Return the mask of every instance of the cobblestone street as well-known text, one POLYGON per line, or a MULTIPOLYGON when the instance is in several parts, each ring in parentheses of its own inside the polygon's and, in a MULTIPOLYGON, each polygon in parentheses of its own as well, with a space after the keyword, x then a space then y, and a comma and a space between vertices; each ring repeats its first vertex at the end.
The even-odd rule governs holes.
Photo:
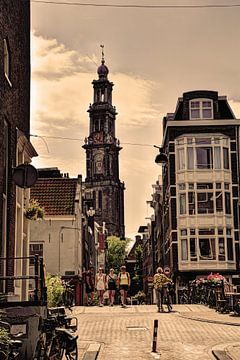
POLYGON ((233 360, 240 359, 240 318, 227 315, 218 314, 213 310, 201 305, 175 305, 173 313, 156 313, 156 306, 143 306, 130 306, 126 309, 123 309, 118 306, 112 308, 108 307, 76 307, 73 314, 78 317, 79 323, 79 359, 83 359, 84 354, 90 344, 100 343, 101 345, 98 360, 122 360, 126 358, 133 360, 149 360, 154 358, 151 352, 153 328, 153 320, 158 318, 159 322, 157 349, 161 356, 161 360, 205 360, 214 358, 211 352, 211 348, 220 346, 221 348, 226 350, 233 360))

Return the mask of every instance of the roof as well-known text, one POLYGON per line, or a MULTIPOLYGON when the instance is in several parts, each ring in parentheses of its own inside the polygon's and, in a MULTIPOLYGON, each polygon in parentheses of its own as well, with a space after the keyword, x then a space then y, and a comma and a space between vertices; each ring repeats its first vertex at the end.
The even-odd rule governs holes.
POLYGON ((214 106, 214 119, 234 119, 235 117, 231 108, 227 100, 227 96, 219 96, 218 93, 219 92, 207 90, 195 90, 193 91, 185 92, 182 97, 178 98, 176 109, 174 115, 167 116, 167 120, 189 120, 189 108, 188 104, 189 100, 200 98, 204 98, 213 100, 214 106))
POLYGON ((30 198, 39 201, 40 206, 44 207, 45 213, 47 215, 74 215, 75 200, 77 184, 78 184, 78 179, 60 178, 39 178, 36 183, 30 190, 30 198))

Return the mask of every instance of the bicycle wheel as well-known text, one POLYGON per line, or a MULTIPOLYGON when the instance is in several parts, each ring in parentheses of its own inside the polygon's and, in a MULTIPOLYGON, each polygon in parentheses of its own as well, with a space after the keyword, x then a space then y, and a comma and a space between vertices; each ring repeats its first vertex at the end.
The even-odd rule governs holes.
POLYGON ((62 360, 63 358, 64 352, 64 348, 61 339, 61 337, 57 336, 55 336, 52 340, 51 345, 50 343, 49 357, 46 359, 53 360, 62 360))
POLYGON ((78 360, 78 355, 77 342, 78 341, 74 340, 70 343, 72 344, 68 344, 68 348, 65 351, 65 356, 67 360, 78 360))
POLYGON ((36 349, 35 351, 34 358, 32 359, 37 360, 44 360, 48 359, 48 357, 46 353, 46 349, 43 342, 39 340, 37 343, 36 349))

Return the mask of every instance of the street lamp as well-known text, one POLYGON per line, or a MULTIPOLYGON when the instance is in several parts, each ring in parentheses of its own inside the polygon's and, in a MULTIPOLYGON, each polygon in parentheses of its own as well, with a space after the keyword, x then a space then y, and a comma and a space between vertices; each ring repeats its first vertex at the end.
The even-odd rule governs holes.
MULTIPOLYGON (((161 147, 154 145, 154 147, 159 149, 159 153, 156 157, 155 159, 155 163, 158 165, 166 165, 168 162, 168 157, 166 153, 164 151, 163 147, 161 147)), ((161 224, 162 242, 162 256, 163 265, 165 265, 165 249, 164 230, 164 203, 162 198, 162 207, 161 224)), ((163 180, 162 182, 162 187, 163 185, 163 180)))
POLYGON ((159 165, 163 165, 167 163, 168 161, 168 157, 166 153, 165 154, 163 148, 158 146, 154 145, 154 147, 159 149, 159 154, 157 155, 155 159, 155 163, 159 165))

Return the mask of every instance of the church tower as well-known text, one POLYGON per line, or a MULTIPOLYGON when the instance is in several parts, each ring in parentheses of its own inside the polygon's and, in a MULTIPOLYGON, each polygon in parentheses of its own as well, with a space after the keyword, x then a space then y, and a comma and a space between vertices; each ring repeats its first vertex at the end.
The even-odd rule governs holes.
POLYGON ((85 139, 85 143, 83 147, 86 151, 86 168, 85 191, 85 198, 92 199, 92 205, 95 211, 94 219, 100 225, 105 224, 108 234, 118 236, 122 238, 125 236, 124 217, 124 183, 119 180, 119 153, 121 149, 119 140, 116 138, 115 129, 115 125, 117 112, 115 108, 112 104, 112 95, 113 83, 108 80, 108 75, 109 71, 105 63, 103 51, 102 53, 102 61, 97 71, 98 75, 98 80, 93 80, 93 101, 88 110, 90 119, 89 136, 85 139))

